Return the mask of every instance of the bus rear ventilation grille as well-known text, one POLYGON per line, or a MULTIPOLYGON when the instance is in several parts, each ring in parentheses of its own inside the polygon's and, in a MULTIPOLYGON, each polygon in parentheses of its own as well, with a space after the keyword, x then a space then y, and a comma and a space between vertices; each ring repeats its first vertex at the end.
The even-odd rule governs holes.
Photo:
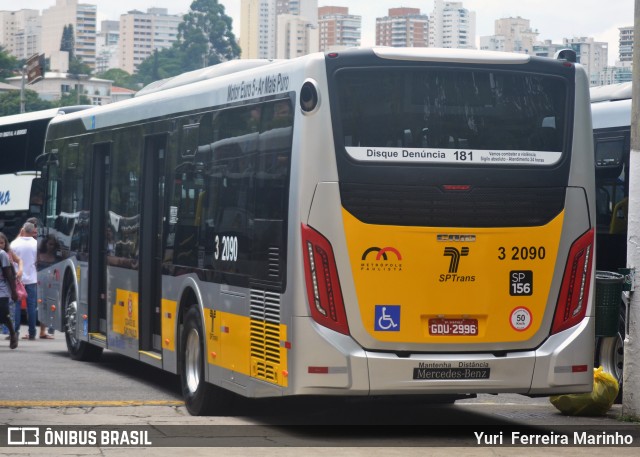
POLYGON ((341 197, 344 208, 361 221, 368 224, 437 227, 495 227, 538 226, 547 224, 563 210, 565 199, 565 187, 541 188, 488 188, 476 187, 467 192, 446 192, 435 186, 372 185, 368 184, 340 183, 341 197))

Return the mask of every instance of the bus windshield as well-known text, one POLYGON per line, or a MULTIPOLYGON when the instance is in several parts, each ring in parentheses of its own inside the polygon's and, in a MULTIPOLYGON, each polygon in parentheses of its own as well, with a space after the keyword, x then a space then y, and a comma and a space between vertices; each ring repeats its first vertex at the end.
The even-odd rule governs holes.
POLYGON ((348 155, 357 160, 366 160, 451 162, 461 157, 445 156, 445 150, 490 151, 494 154, 475 152, 473 163, 517 165, 551 165, 559 162, 567 145, 564 144, 568 89, 564 80, 556 76, 522 72, 439 68, 418 69, 396 68, 372 71, 368 69, 342 70, 336 74, 343 141, 348 155), (441 155, 419 155, 425 151, 441 151, 441 155), (404 154, 395 148, 408 149, 404 154))

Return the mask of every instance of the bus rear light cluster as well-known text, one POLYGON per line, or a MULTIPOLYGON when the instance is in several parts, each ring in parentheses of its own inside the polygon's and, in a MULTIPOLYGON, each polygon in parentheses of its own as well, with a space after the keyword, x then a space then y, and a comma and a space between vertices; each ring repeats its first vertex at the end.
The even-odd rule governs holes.
POLYGON ((590 287, 591 274, 593 261, 594 230, 590 229, 573 243, 569 253, 554 317, 551 334, 555 334, 580 323, 585 316, 590 287))
POLYGON ((333 251, 330 242, 315 230, 302 223, 302 237, 307 291, 311 315, 317 323, 340 333, 348 335, 349 331, 343 299, 333 251))

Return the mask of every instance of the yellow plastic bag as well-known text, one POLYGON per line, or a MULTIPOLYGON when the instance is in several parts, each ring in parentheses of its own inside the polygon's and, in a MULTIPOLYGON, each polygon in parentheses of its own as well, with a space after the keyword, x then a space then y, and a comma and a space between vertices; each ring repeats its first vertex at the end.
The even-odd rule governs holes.
POLYGON ((550 397, 550 401, 563 415, 578 416, 601 416, 606 414, 613 404, 619 392, 619 386, 616 378, 609 373, 603 371, 602 367, 594 368, 594 383, 592 393, 574 394, 563 394, 550 397))

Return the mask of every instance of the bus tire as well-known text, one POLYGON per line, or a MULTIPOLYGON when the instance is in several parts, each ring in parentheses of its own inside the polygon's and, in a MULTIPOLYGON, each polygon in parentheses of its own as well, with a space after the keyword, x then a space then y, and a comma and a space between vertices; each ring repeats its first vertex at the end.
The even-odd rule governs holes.
POLYGON ((79 321, 77 297, 74 286, 68 285, 64 290, 64 332, 68 353, 72 359, 82 361, 97 361, 100 357, 103 351, 101 347, 92 345, 78 338, 78 325, 81 325, 79 321))
POLYGON ((181 388, 186 407, 189 413, 194 416, 219 415, 227 413, 231 406, 233 394, 205 381, 205 372, 206 354, 204 350, 205 340, 201 316, 199 310, 195 305, 186 312, 181 337, 181 364, 180 368, 181 388))
POLYGON ((617 379, 619 386, 619 393, 614 403, 622 403, 623 381, 624 349, 624 344, 626 320, 626 315, 624 307, 621 307, 618 329, 618 333, 614 336, 608 337, 599 337, 597 342, 596 351, 596 366, 602 366, 604 371, 610 373, 617 379))

